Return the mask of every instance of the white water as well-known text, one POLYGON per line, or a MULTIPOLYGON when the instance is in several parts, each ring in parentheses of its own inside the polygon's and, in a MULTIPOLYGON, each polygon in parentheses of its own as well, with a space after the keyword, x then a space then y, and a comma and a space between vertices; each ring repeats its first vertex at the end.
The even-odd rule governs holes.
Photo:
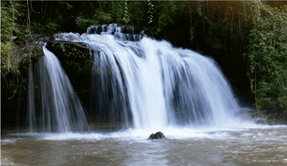
POLYGON ((60 133, 64 133, 74 131, 88 131, 88 124, 82 107, 78 98, 75 93, 67 76, 61 67, 59 61, 53 53, 43 47, 44 56, 39 60, 35 64, 34 79, 32 73, 32 65, 30 66, 29 73, 29 104, 28 114, 29 126, 30 132, 40 131, 49 132, 55 131, 60 133))
MULTIPOLYGON (((180 140, 197 139, 212 139, 216 140, 237 139, 247 139, 260 140, 260 139, 269 141, 272 140, 279 140, 286 139, 287 136, 282 133, 277 132, 281 130, 285 132, 287 127, 284 125, 275 125, 271 126, 267 125, 258 125, 250 123, 242 123, 241 126, 214 127, 199 127, 195 128, 190 126, 180 127, 172 127, 172 126, 164 128, 161 130, 164 134, 166 139, 176 139, 180 140), (276 135, 281 135, 276 138, 271 138, 276 135)), ((155 133, 157 130, 149 129, 128 129, 115 132, 85 132, 81 133, 77 132, 57 133, 52 133, 48 132, 44 133, 33 132, 8 134, 11 136, 21 136, 34 137, 39 139, 48 140, 99 140, 108 139, 129 140, 138 141, 140 142, 145 141, 149 142, 147 138, 151 133, 155 133)), ((10 142, 15 139, 8 139, 4 141, 10 142)))
POLYGON ((99 104, 105 104, 110 105, 109 109, 99 111, 110 111, 110 115, 120 112, 121 121, 124 121, 124 125, 128 125, 128 119, 132 119, 132 126, 136 129, 147 129, 160 130, 172 126, 190 125, 193 126, 212 126, 239 125, 241 120, 235 115, 240 109, 225 77, 212 59, 201 55, 196 52, 187 49, 175 48, 169 43, 165 41, 157 41, 146 37, 138 42, 130 42, 118 40, 113 35, 82 34, 82 35, 71 33, 55 34, 56 40, 61 40, 73 42, 80 42, 86 44, 92 51, 93 66, 94 74, 99 76, 100 87, 97 91, 93 90, 92 93, 99 95, 99 104), (111 101, 101 100, 101 96, 106 96, 107 89, 113 89, 108 92, 113 94, 111 101), (127 102, 127 104, 118 104, 127 102), (130 113, 132 117, 129 117, 130 113))
POLYGON ((114 34, 114 38, 115 37, 123 41, 127 40, 130 41, 138 41, 144 36, 143 32, 142 30, 141 34, 134 34, 134 29, 129 29, 127 30, 131 32, 129 33, 125 33, 121 32, 123 31, 121 27, 117 27, 117 24, 113 23, 114 24, 104 25, 93 25, 87 28, 86 34, 96 34, 107 35, 114 34))

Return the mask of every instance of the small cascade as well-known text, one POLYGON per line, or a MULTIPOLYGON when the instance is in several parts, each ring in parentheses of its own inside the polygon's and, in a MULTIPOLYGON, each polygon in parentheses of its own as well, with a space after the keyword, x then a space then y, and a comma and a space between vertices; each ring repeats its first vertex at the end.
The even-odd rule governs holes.
POLYGON ((39 131, 48 132, 56 132, 63 133, 75 131, 78 132, 89 131, 88 125, 84 111, 78 98, 74 91, 68 78, 55 55, 44 47, 43 48, 44 56, 34 63, 34 66, 30 65, 29 72, 28 114, 29 126, 30 132, 35 132, 39 131))
MULTIPOLYGON (((56 40, 61 40, 73 42, 79 42, 84 44, 91 49, 91 54, 93 73, 91 95, 91 101, 93 111, 99 114, 99 119, 103 118, 108 120, 111 123, 121 122, 123 126, 132 127, 139 129, 161 129, 168 126, 189 125, 195 126, 202 125, 227 125, 233 123, 237 120, 235 116, 236 112, 240 109, 227 81, 222 73, 213 59, 203 56, 196 52, 187 49, 175 48, 169 43, 165 41, 158 41, 145 37, 137 42, 131 42, 123 40, 116 40, 116 36, 87 33, 81 35, 72 33, 63 33, 55 35, 56 40)), ((120 33, 121 30, 117 27, 116 30, 120 33)), ((91 32, 91 26, 87 31, 91 32)), ((101 26, 96 26, 95 30, 101 26)))
POLYGON ((98 24, 91 26, 87 28, 87 34, 92 34, 109 35, 113 35, 117 38, 123 41, 138 41, 144 37, 145 35, 142 30, 141 34, 134 34, 134 29, 133 27, 117 26, 117 24, 113 23, 114 24, 109 24, 108 26, 105 24, 102 25, 98 24))

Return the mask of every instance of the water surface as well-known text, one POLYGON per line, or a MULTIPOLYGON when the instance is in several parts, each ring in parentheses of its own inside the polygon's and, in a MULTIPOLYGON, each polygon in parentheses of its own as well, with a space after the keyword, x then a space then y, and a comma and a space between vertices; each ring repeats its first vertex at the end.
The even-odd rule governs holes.
POLYGON ((251 127, 231 127, 201 128, 193 129, 192 127, 180 128, 169 127, 161 131, 165 134, 166 138, 161 140, 147 140, 148 136, 156 131, 151 129, 139 130, 129 130, 113 132, 73 133, 60 134, 42 133, 18 133, 2 135, 1 146, 1 151, 2 165, 12 163, 11 165, 45 165, 49 166, 84 165, 132 165, 205 165, 287 165, 287 126, 261 126, 251 125, 251 127))

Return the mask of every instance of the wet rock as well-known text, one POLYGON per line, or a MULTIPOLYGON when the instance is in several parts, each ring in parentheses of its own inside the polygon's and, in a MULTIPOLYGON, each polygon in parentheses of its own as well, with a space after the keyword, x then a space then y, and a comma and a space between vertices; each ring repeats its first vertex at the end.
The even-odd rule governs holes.
POLYGON ((31 35, 26 35, 27 39, 27 42, 30 43, 36 43, 38 44, 40 42, 47 42, 51 40, 51 37, 47 36, 43 34, 33 34, 31 35))
POLYGON ((102 32, 107 32, 107 28, 108 29, 106 24, 103 24, 102 27, 102 32))
POLYGON ((149 136, 148 140, 159 139, 165 138, 164 134, 163 133, 159 131, 160 132, 156 132, 154 135, 153 133, 149 136))
POLYGON ((101 24, 97 24, 95 25, 96 27, 96 34, 101 34, 102 30, 102 26, 99 25, 101 24))

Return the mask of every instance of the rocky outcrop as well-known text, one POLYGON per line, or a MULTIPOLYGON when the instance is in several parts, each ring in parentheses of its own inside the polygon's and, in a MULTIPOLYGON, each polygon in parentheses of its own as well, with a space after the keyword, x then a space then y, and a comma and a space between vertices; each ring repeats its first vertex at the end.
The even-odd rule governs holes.
POLYGON ((149 136, 148 140, 159 139, 165 138, 164 134, 161 132, 159 131, 154 134, 153 133, 149 136))
POLYGON ((33 35, 31 36, 27 36, 27 41, 22 41, 18 40, 18 37, 15 37, 15 38, 11 43, 13 47, 13 48, 9 54, 8 55, 9 57, 13 57, 14 58, 9 58, 9 62, 6 62, 6 59, 3 58, 1 63, 2 65, 6 65, 6 63, 10 63, 11 64, 6 66, 10 66, 10 71, 14 72, 15 68, 16 70, 22 61, 23 63, 23 59, 33 59, 31 60, 37 59, 42 56, 43 56, 43 51, 42 46, 38 43, 35 41, 44 41, 48 40, 49 37, 42 35, 33 35))

